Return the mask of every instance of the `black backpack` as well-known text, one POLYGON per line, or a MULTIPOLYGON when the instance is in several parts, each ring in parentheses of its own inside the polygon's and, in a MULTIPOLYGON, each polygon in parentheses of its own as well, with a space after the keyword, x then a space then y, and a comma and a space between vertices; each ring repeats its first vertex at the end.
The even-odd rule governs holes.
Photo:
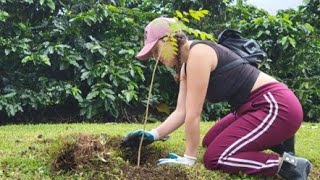
POLYGON ((220 73, 231 69, 241 64, 248 63, 256 67, 267 57, 267 55, 260 47, 255 40, 242 37, 240 31, 232 29, 226 29, 219 34, 217 41, 217 43, 222 45, 228 48, 240 56, 241 58, 234 61, 218 69, 215 70, 220 73))

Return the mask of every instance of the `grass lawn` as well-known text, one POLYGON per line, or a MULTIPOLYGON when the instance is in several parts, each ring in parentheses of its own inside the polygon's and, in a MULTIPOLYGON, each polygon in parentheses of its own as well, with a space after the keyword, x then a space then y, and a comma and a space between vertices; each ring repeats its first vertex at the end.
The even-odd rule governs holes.
MULTIPOLYGON (((102 133, 112 136, 123 136, 132 131, 143 128, 142 124, 119 124, 115 123, 97 124, 81 123, 79 124, 51 124, 29 125, 14 125, 0 126, 0 179, 68 179, 72 178, 83 179, 90 177, 90 175, 83 173, 62 173, 52 172, 50 164, 51 160, 48 152, 58 138, 64 137, 71 134, 80 133, 98 135, 102 133)), ((320 180, 320 124, 304 123, 297 134, 296 143, 296 150, 297 156, 302 156, 309 159, 313 165, 312 174, 309 179, 320 180)), ((198 162, 195 168, 186 169, 198 179, 260 179, 257 177, 240 175, 232 176, 224 173, 205 170, 201 164, 204 149, 200 147, 198 162)), ((153 146, 165 149, 166 152, 173 152, 179 154, 183 154, 184 150, 184 135, 183 128, 180 129, 171 134, 169 140, 165 142, 156 142, 153 146)), ((201 138, 205 134, 214 122, 201 122, 201 138)), ((147 125, 148 131, 160 124, 157 123, 147 125)), ((115 176, 114 179, 122 179, 115 176)))

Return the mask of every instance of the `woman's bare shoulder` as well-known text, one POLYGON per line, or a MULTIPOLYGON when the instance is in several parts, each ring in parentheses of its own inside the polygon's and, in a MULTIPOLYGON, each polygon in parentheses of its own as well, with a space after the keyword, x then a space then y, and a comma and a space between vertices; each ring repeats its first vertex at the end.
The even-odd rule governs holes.
POLYGON ((205 44, 200 43, 195 45, 190 49, 188 61, 200 61, 206 63, 211 67, 211 71, 212 71, 216 68, 218 60, 216 51, 211 47, 210 46, 205 44))

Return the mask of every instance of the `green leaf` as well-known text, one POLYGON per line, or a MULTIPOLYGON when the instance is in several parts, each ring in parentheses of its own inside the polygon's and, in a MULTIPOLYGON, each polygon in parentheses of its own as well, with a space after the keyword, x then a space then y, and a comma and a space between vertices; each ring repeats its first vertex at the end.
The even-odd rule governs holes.
POLYGON ((190 16, 199 21, 200 21, 200 18, 197 13, 193 10, 189 10, 190 16))
POLYGON ((209 11, 207 10, 201 10, 200 12, 205 15, 209 14, 209 11))
POLYGON ((197 37, 199 36, 199 32, 201 31, 198 30, 192 30, 192 32, 196 38, 197 37))
POLYGON ((182 20, 189 23, 190 22, 189 19, 185 18, 182 18, 182 20))
POLYGON ((10 54, 11 50, 9 49, 5 49, 5 54, 6 56, 10 54))
POLYGON ((201 40, 205 40, 206 38, 206 33, 201 32, 200 35, 201 40))
POLYGON ((199 21, 200 21, 200 18, 197 14, 193 13, 191 14, 190 14, 193 18, 199 21))
POLYGON ((260 17, 258 18, 257 18, 253 20, 254 24, 259 25, 261 25, 263 23, 263 19, 264 18, 260 17))
POLYGON ((91 104, 87 109, 86 113, 86 117, 87 119, 91 119, 93 114, 92 112, 93 108, 91 104))
POLYGON ((107 9, 111 11, 112 12, 119 13, 120 11, 118 8, 112 5, 107 5, 107 9))
POLYGON ((83 73, 82 73, 81 77, 81 81, 84 81, 82 80, 88 79, 88 78, 90 74, 90 73, 91 72, 87 71, 83 73))
POLYGON ((178 17, 178 18, 182 19, 183 18, 183 14, 178 10, 175 11, 175 12, 178 17))
POLYGON ((93 99, 99 95, 99 91, 92 91, 87 95, 86 99, 91 100, 93 99))
POLYGON ((287 42, 288 40, 288 36, 283 37, 281 40, 281 44, 284 46, 287 42))
POLYGON ((314 27, 308 23, 305 24, 305 25, 309 32, 310 34, 310 32, 314 32, 314 27))
POLYGON ((289 45, 288 40, 288 36, 286 36, 281 39, 281 43, 283 47, 284 50, 287 49, 288 45, 289 45))
POLYGON ((6 20, 9 16, 9 15, 6 11, 0 10, 0 21, 5 22, 6 20))
POLYGON ((24 2, 26 2, 30 4, 34 3, 33 2, 33 0, 24 0, 24 2))
POLYGON ((53 0, 45 0, 47 1, 47 5, 52 9, 50 10, 55 10, 55 2, 54 4, 53 0))
POLYGON ((291 37, 289 37, 289 42, 294 48, 296 45, 296 40, 291 37))
POLYGON ((22 59, 21 63, 24 64, 28 62, 33 60, 33 56, 32 55, 30 56, 26 56, 22 59))
POLYGON ((50 66, 51 66, 50 58, 45 55, 42 55, 41 57, 41 61, 46 64, 50 66))
POLYGON ((172 59, 177 53, 174 48, 175 47, 171 45, 170 42, 166 43, 162 48, 163 48, 162 51, 162 55, 161 55, 165 60, 172 59))
POLYGON ((197 15, 201 18, 205 17, 203 16, 205 15, 201 13, 197 13, 197 15))
POLYGON ((126 97, 126 101, 129 102, 132 100, 133 96, 131 92, 126 92, 125 95, 126 97))
POLYGON ((46 53, 49 54, 53 54, 54 52, 54 48, 52 46, 48 46, 47 50, 46 48, 46 53))
POLYGON ((16 96, 16 92, 13 92, 6 94, 2 97, 7 98, 11 98, 15 96, 16 96))
POLYGON ((113 101, 117 99, 116 98, 115 96, 111 94, 107 94, 107 97, 113 101))
POLYGON ((257 35, 257 39, 258 38, 264 33, 263 31, 259 31, 257 35))
POLYGON ((212 41, 215 41, 214 37, 210 34, 206 34, 206 39, 208 39, 212 41))
POLYGON ((107 54, 106 50, 104 48, 100 48, 99 50, 98 48, 99 53, 103 56, 105 57, 107 54))
POLYGON ((126 21, 130 23, 134 23, 134 19, 132 18, 125 18, 126 21))

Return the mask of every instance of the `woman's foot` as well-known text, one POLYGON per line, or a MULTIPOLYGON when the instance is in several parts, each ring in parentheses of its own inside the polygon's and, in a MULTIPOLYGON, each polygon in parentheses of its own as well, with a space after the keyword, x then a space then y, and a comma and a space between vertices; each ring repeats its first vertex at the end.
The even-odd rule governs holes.
POLYGON ((282 159, 282 161, 279 172, 278 174, 283 178, 287 180, 307 180, 311 169, 311 164, 307 159, 299 157, 296 157, 287 153, 284 153, 282 159))

